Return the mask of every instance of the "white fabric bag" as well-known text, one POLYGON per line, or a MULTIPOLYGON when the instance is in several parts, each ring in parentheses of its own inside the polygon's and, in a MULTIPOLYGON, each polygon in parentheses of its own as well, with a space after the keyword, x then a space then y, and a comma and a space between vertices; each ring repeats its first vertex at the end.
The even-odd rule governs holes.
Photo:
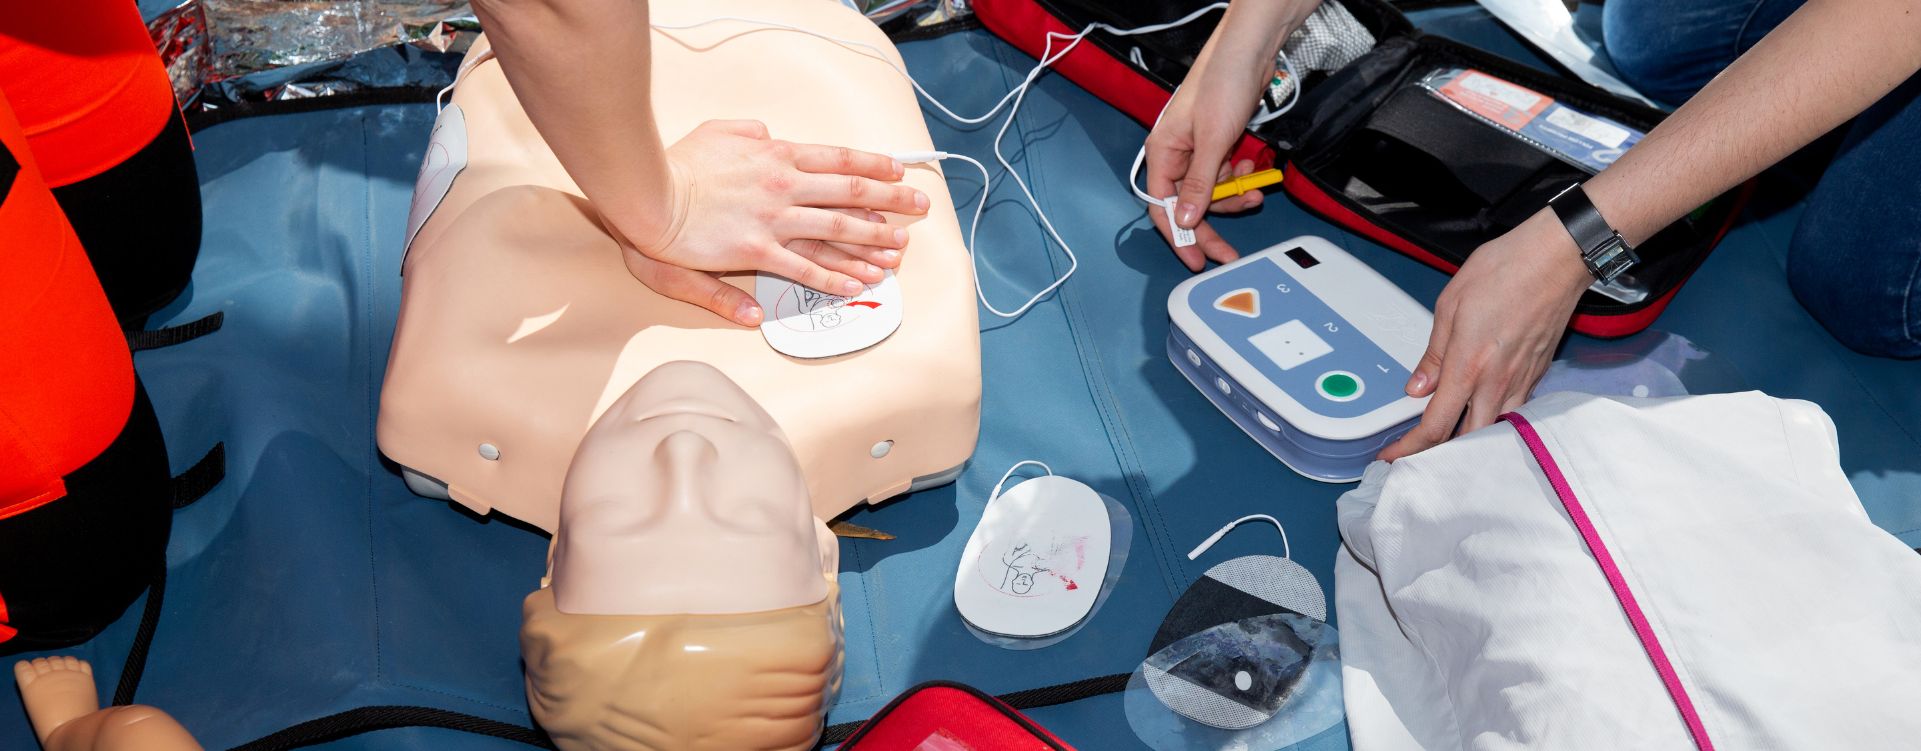
POLYGON ((1816 405, 1747 393, 1667 399, 1616 399, 1570 394, 1549 395, 1519 410, 1523 419, 1495 425, 1391 465, 1377 462, 1337 506, 1344 546, 1336 565, 1336 607, 1342 632, 1344 691, 1354 749, 1872 749, 1921 748, 1921 557, 1870 522, 1839 466, 1835 428, 1816 405))

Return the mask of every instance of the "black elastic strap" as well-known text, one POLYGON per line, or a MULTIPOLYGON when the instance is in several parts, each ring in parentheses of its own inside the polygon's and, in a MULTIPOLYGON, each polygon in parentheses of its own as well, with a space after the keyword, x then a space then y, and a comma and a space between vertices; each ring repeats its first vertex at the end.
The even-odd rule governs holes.
POLYGON ((218 311, 187 323, 158 329, 130 332, 127 336, 130 349, 135 352, 173 346, 207 335, 219 330, 224 323, 224 311, 218 311))
POLYGON ((187 506, 203 497, 225 478, 225 459, 224 442, 216 444, 196 463, 180 474, 171 479, 172 508, 176 510, 187 506))
POLYGON ((237 747, 232 751, 279 751, 304 747, 373 731, 406 727, 424 727, 444 729, 503 739, 545 749, 556 749, 551 740, 539 730, 449 710, 411 706, 371 706, 352 709, 298 724, 237 747))
MULTIPOLYGON (((1526 186, 1539 172, 1556 161, 1552 156, 1470 116, 1430 93, 1418 88, 1405 88, 1392 95, 1363 122, 1362 129, 1385 136, 1425 156, 1483 205, 1496 206, 1517 190, 1526 186)), ((1408 188, 1388 188, 1376 185, 1388 199, 1417 197, 1400 194, 1416 189, 1424 197, 1444 188, 1438 184, 1408 188)), ((1371 160, 1406 158, 1401 156, 1370 155, 1371 160)), ((1402 170, 1403 164, 1381 165, 1402 170)))
MULTIPOLYGON (((143 674, 162 610, 166 587, 166 567, 164 560, 158 567, 148 590, 140 621, 111 701, 113 706, 131 705, 143 674)), ((217 443, 203 457, 187 470, 172 478, 170 484, 172 510, 182 508, 201 498, 224 478, 225 468, 224 443, 217 443)))
POLYGON ((148 655, 161 613, 166 585, 166 567, 163 560, 149 588, 140 621, 112 699, 111 706, 124 706, 132 704, 139 683, 143 675, 148 655))
POLYGON ((995 697, 1012 708, 1022 710, 1054 706, 1096 696, 1122 692, 1126 687, 1131 673, 1118 673, 1000 695, 995 697))

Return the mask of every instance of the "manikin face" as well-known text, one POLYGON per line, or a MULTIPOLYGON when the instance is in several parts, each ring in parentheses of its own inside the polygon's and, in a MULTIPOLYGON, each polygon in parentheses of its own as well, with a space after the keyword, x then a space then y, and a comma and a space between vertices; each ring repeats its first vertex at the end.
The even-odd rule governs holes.
POLYGON ((640 380, 593 425, 579 447, 564 487, 553 574, 556 603, 561 612, 611 614, 735 613, 778 609, 819 602, 825 595, 821 556, 804 479, 791 449, 771 417, 722 373, 704 364, 679 362, 663 365, 640 380))

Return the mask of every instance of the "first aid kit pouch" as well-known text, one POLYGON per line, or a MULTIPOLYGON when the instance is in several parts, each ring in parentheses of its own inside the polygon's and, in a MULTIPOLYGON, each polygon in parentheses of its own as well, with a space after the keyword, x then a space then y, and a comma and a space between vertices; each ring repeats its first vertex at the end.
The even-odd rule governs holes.
MULTIPOLYGON (((1515 227, 1570 184, 1578 183, 1617 157, 1663 118, 1662 112, 1572 79, 1556 76, 1447 39, 1424 34, 1386 0, 1328 0, 1339 3, 1373 38, 1370 51, 1334 70, 1315 70, 1312 62, 1296 61, 1300 98, 1285 113, 1251 127, 1231 157, 1285 168, 1284 190, 1303 207, 1354 232, 1451 274, 1477 247, 1515 227), (1495 122, 1464 102, 1512 104, 1516 120, 1495 122)), ((1580 299, 1571 326, 1581 333, 1603 337, 1626 336, 1648 327, 1732 224, 1750 188, 1741 186, 1697 209, 1636 248, 1642 262, 1616 285, 1597 286, 1580 299)), ((1122 36, 1095 31, 1051 67, 1144 124, 1152 124, 1220 19, 1218 10, 1166 31, 1122 36)), ((1127 30, 1171 21, 1209 6, 1202 0, 976 0, 975 11, 984 27, 1031 55, 1043 53, 1049 32, 1072 34, 1096 22, 1127 30)))
POLYGON ((1833 422, 1814 404, 1747 393, 1659 399, 1610 398, 1564 393, 1542 397, 1496 424, 1398 462, 1371 466, 1360 486, 1339 499, 1337 517, 1344 544, 1334 569, 1348 726, 1355 749, 1584 748, 1911 748, 1921 740, 1921 640, 1921 557, 1870 521, 1842 472, 1833 422))
POLYGON ((915 686, 894 699, 839 746, 842 751, 966 751, 974 749, 1001 751, 1072 751, 1072 748, 1019 712, 999 700, 967 685, 935 680, 915 686))

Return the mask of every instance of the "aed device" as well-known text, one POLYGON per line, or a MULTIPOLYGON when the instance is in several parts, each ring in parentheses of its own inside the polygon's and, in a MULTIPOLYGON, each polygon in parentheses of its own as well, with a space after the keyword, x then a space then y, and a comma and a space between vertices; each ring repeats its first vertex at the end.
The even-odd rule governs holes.
POLYGON ((1428 344, 1433 314, 1390 281, 1325 239, 1302 235, 1184 281, 1170 293, 1168 353, 1176 368, 1218 409, 1289 468, 1306 477, 1327 482, 1355 482, 1378 452, 1416 425, 1428 399, 1407 397, 1403 389, 1428 344))

